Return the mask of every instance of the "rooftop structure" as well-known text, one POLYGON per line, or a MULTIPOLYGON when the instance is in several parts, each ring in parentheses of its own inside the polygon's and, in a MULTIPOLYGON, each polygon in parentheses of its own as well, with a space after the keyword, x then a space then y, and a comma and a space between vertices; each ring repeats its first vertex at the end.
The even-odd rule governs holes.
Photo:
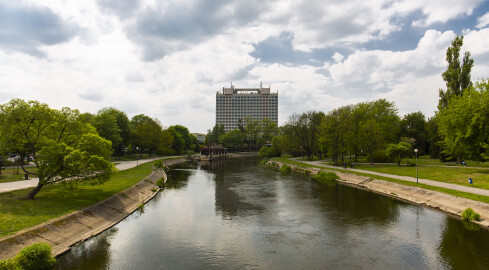
POLYGON ((224 88, 216 93, 216 124, 224 124, 225 131, 227 132, 238 128, 239 124, 246 125, 246 119, 248 118, 254 121, 264 119, 268 119, 278 124, 278 93, 272 93, 270 88, 264 88, 261 84, 259 88, 235 88, 232 84, 230 88, 224 88))

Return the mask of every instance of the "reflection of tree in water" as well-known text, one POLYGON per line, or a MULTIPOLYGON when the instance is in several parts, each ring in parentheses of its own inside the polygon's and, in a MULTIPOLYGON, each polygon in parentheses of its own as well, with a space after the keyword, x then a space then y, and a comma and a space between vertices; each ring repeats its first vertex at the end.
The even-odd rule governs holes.
POLYGON ((78 269, 82 270, 87 269, 107 269, 110 261, 110 237, 119 230, 117 228, 113 227, 97 237, 84 242, 72 248, 70 252, 58 258, 57 259, 57 264, 56 269, 78 269))
POLYGON ((197 168, 195 164, 177 164, 179 165, 172 166, 170 170, 166 172, 167 174, 167 181, 165 185, 165 189, 181 189, 186 187, 188 183, 189 176, 194 172, 191 170, 195 170, 197 168))
MULTIPOLYGON (((379 225, 387 225, 398 220, 399 212, 399 204, 402 203, 392 198, 384 196, 374 193, 336 183, 325 183, 319 185, 319 189, 316 191, 321 199, 323 207, 336 209, 341 213, 342 217, 352 221, 347 222, 353 225, 364 225, 371 222, 375 222, 379 225)), ((342 219, 338 221, 343 223, 342 219)))
POLYGON ((489 241, 489 231, 475 224, 447 217, 445 231, 444 229, 438 250, 441 256, 444 260, 448 268, 457 269, 489 269, 489 254, 487 249, 489 241))

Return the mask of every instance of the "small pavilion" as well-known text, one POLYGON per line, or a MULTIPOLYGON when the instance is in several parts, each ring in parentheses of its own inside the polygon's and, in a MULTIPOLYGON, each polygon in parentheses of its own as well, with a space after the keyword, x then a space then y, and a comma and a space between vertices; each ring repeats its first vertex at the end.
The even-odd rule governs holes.
POLYGON ((213 145, 209 146, 204 146, 204 147, 200 149, 200 160, 208 160, 223 159, 227 157, 227 151, 228 149, 223 147, 220 145, 213 145))

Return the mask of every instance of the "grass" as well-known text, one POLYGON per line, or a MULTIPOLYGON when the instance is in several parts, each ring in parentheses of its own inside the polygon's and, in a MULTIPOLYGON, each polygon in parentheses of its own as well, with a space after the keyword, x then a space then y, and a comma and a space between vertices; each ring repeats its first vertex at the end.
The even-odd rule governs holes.
MULTIPOLYGON (((467 186, 471 186, 468 182, 468 178, 473 178, 473 186, 482 189, 489 189, 489 170, 481 168, 446 167, 418 166, 418 174, 419 178, 428 179, 443 182, 467 186)), ((416 166, 409 166, 411 167, 403 166, 381 165, 358 165, 357 169, 365 170, 396 175, 416 177, 416 166)))
POLYGON ((34 200, 18 200, 27 194, 28 189, 20 190, 4 193, 0 193, 0 237, 12 234, 23 229, 37 225, 46 221, 83 208, 103 200, 133 185, 138 182, 151 172, 152 162, 148 162, 137 167, 115 173, 108 181, 100 185, 90 185, 78 184, 78 189, 70 190, 68 184, 60 184, 45 186, 36 196, 34 200))
MULTIPOLYGON (((0 175, 0 183, 4 183, 17 181, 24 180, 24 172, 19 168, 20 173, 14 173, 14 168, 6 168, 4 171, 3 169, 0 175)), ((31 167, 26 169, 28 170, 28 171, 36 173, 38 169, 31 167)))
POLYGON ((371 174, 354 172, 350 170, 339 169, 333 169, 310 165, 291 160, 285 157, 272 158, 272 159, 279 162, 297 165, 303 168, 312 167, 323 169, 332 170, 347 173, 369 177, 375 179, 387 181, 409 186, 414 186, 422 188, 429 190, 436 191, 456 196, 486 203, 489 203, 489 197, 481 195, 470 193, 453 190, 449 189, 422 184, 417 184, 413 182, 405 181, 393 178, 379 176, 371 174))

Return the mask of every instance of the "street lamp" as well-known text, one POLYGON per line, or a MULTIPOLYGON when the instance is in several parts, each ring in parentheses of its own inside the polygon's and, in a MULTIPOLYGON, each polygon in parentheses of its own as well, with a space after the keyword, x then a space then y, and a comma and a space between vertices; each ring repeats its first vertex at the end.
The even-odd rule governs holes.
POLYGON ((418 149, 414 149, 414 150, 416 157, 416 173, 417 185, 418 183, 418 172, 417 157, 418 149))
POLYGON ((136 147, 137 153, 138 151, 137 160, 137 166, 138 168, 139 154, 139 147, 136 147))

